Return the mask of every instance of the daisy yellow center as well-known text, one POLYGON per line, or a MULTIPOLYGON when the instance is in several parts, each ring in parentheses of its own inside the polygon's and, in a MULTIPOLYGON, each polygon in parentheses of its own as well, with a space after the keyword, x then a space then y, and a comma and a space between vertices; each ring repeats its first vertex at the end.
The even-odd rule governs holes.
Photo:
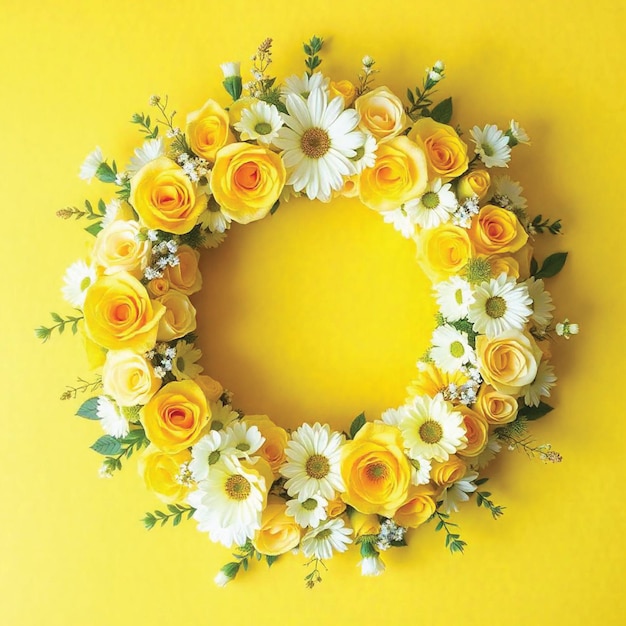
POLYGON ((208 459, 208 464, 211 465, 217 463, 220 458, 221 454, 219 450, 214 450, 209 454, 208 459))
POLYGON ((492 318, 496 319, 502 317, 505 313, 507 309, 506 302, 502 297, 498 296, 493 296, 486 301, 485 308, 486 313, 492 318))
POLYGON ((303 508, 307 511, 313 511, 317 506, 317 502, 314 498, 309 498, 302 502, 302 508, 303 508))
POLYGON ((91 279, 88 275, 82 279, 82 280, 80 284, 80 289, 81 291, 85 291, 91 284, 91 279))
POLYGON ((316 535, 317 539, 323 540, 326 539, 331 536, 332 532, 330 529, 324 529, 321 531, 316 535))
POLYGON ((455 341, 450 344, 450 354, 455 358, 459 358, 463 356, 464 352, 464 348, 462 343, 458 341, 455 341))
POLYGON ((236 447, 236 449, 241 451, 246 452, 249 450, 250 450, 250 445, 246 442, 240 442, 236 447))
POLYGON ((419 431, 420 438, 427 444, 435 444, 439 442, 443 435, 443 430, 440 424, 434 420, 427 420, 420 426, 419 431))
POLYGON ((413 467, 418 471, 420 470, 421 465, 418 459, 410 459, 410 462, 413 467))
POLYGON ((374 463, 367 466, 367 475, 370 480, 375 481, 383 480, 387 477, 389 473, 389 469, 387 465, 383 463, 374 463))
POLYGON ((327 458, 322 455, 316 454, 309 457, 305 467, 307 475, 312 478, 321 479, 327 476, 330 470, 330 466, 327 458))
POLYGON ((463 293, 461 289, 457 289, 455 293, 455 299, 457 304, 459 305, 463 304, 463 293))
POLYGON ((430 192, 425 193, 421 201, 424 207, 428 209, 434 209, 438 207, 439 203, 439 197, 437 193, 429 191, 430 192))
POLYGON ((176 361, 176 365, 177 369, 181 372, 184 371, 185 365, 184 359, 182 357, 178 357, 176 361))
POLYGON ((225 485, 225 490, 228 497, 232 500, 241 501, 247 499, 251 492, 251 486, 248 480, 244 477, 240 475, 233 475, 228 478, 225 485))
POLYGON ((269 123, 265 122, 260 122, 255 125, 254 129, 257 134, 262 135, 266 135, 270 133, 272 129, 271 125, 269 123))
POLYGON ((301 149, 305 156, 314 159, 320 158, 326 154, 330 148, 330 139, 327 132, 320 128, 314 127, 305 130, 301 138, 301 149))
POLYGON ((493 147, 489 144, 484 142, 481 146, 485 155, 490 157, 494 155, 494 151, 493 147))

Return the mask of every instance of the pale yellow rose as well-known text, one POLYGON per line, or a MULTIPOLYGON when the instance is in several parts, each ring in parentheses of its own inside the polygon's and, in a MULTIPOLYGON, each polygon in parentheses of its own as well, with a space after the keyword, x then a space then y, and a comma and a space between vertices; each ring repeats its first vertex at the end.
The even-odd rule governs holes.
POLYGON ((407 136, 423 147, 428 164, 429 178, 440 178, 445 182, 457 177, 464 173, 468 167, 467 145, 462 141, 455 130, 451 126, 437 122, 429 117, 423 117, 416 122, 407 136))
POLYGON ((426 189, 428 181, 426 161, 423 150, 405 136, 400 136, 378 146, 374 167, 363 169, 359 178, 359 195, 361 202, 371 209, 382 212, 396 209, 408 201, 419 197, 426 189))
POLYGON ((347 490, 340 495, 346 503, 362 513, 373 513, 391 517, 406 499, 411 477, 411 469, 405 453, 402 436, 398 428, 386 424, 366 423, 359 431, 353 440, 347 442, 341 449, 340 471, 347 490))
POLYGON ((198 193, 195 187, 179 165, 165 156, 161 156, 144 165, 131 179, 129 201, 137 212, 142 222, 150 229, 157 229, 176 234, 185 234, 195 226, 197 219, 207 206, 207 199, 203 193, 198 193))
POLYGON ((285 501, 277 497, 270 497, 261 517, 261 527, 256 532, 252 542, 255 549, 263 555, 278 556, 296 548, 299 544, 301 538, 302 530, 293 517, 286 514, 286 506, 285 501))
POLYGON ((350 106, 356 97, 356 86, 348 80, 341 80, 339 81, 330 81, 329 90, 331 99, 341 95, 344 101, 344 107, 346 108, 350 106))
POLYGON ((196 329, 196 310, 187 296, 181 292, 171 289, 163 296, 157 299, 165 308, 165 312, 160 321, 157 336, 157 341, 170 341, 174 339, 180 338, 196 329))
POLYGON ((379 142, 388 140, 399 135, 407 124, 407 119, 403 105, 399 98, 386 87, 382 86, 365 93, 356 99, 355 108, 359 116, 359 128, 375 137, 379 142))
POLYGON ((491 275, 495 277, 499 276, 502 272, 508 276, 519 280, 519 263, 514 257, 507 255, 495 255, 487 257, 491 270, 491 275))
POLYGON ((224 390, 222 385, 216 380, 207 375, 199 375, 194 380, 201 388, 208 402, 216 402, 221 396, 224 390))
POLYGON ((466 229, 450 224, 444 224, 432 229, 422 229, 415 239, 417 246, 417 259, 422 269, 432 282, 440 282, 460 274, 474 253, 473 247, 466 229))
POLYGON ((242 113, 244 109, 249 108, 256 103, 260 101, 256 98, 251 96, 243 96, 228 106, 228 110, 227 108, 231 128, 233 126, 241 121, 242 113))
POLYGON ((283 162, 279 155, 266 148, 246 143, 235 143, 227 146, 218 152, 211 178, 211 187, 214 198, 226 216, 236 222, 244 224, 264 218, 279 198, 285 184, 286 172, 283 162))
POLYGON ((137 278, 142 279, 143 271, 148 264, 151 248, 150 242, 146 239, 140 237, 140 226, 138 222, 133 220, 116 220, 103 228, 97 235, 92 254, 94 264, 99 268, 103 268, 103 273, 109 275, 121 271, 126 271, 137 278))
POLYGON ((286 461, 285 451, 288 441, 288 435, 285 429, 277 425, 265 415, 245 415, 244 420, 248 426, 256 426, 265 440, 261 447, 257 453, 268 462, 273 472, 275 478, 279 478, 279 469, 286 461))
POLYGON ((102 373, 102 383, 105 394, 112 396, 118 405, 124 407, 129 407, 137 405, 145 405, 161 386, 161 380, 154 375, 154 370, 144 356, 130 350, 109 350, 107 354, 102 373))
POLYGON ((147 285, 147 289, 152 296, 156 298, 165 295, 169 289, 170 285, 168 280, 162 277, 158 277, 149 281, 147 285))
POLYGON ((406 499, 402 506, 398 509, 393 517, 395 523, 404 527, 415 528, 419 526, 428 520, 432 516, 436 509, 436 503, 435 501, 436 491, 430 484, 417 486, 411 485, 406 499))
POLYGON ((148 489, 156 494, 161 501, 170 504, 184 502, 189 492, 189 487, 177 481, 177 477, 180 472, 181 464, 191 461, 191 452, 186 450, 173 454, 168 454, 151 445, 141 454, 138 460, 138 469, 148 489))
POLYGON ((169 282, 170 286, 182 293, 189 296, 201 290, 202 284, 202 276, 199 270, 198 264, 200 257, 200 253, 187 245, 183 245, 178 248, 177 255, 179 262, 177 266, 167 266, 163 273, 163 277, 169 282))
POLYGON ((485 170, 480 169, 472 171, 465 175, 459 180, 457 188, 457 196, 461 202, 466 199, 476 195, 479 201, 483 200, 488 192, 491 184, 490 173, 485 170))
POLYGON ((483 415, 489 424, 500 425, 514 421, 517 415, 518 409, 518 402, 514 397, 499 392, 489 385, 483 384, 480 389, 475 403, 473 408, 482 415, 483 415))
POLYGON ((229 115, 216 101, 209 99, 201 109, 187 115, 187 127, 186 132, 192 151, 199 156, 211 162, 215 161, 217 151, 229 143, 234 142, 234 137, 229 127, 229 115))
POLYGON ((455 455, 450 455, 446 461, 438 462, 433 460, 431 468, 431 477, 435 484, 439 486, 448 486, 463 478, 467 469, 467 465, 462 459, 455 455))
POLYGON ((364 535, 376 535, 380 532, 381 526, 378 515, 372 514, 365 514, 353 509, 349 515, 350 524, 354 532, 354 538, 357 539, 364 535))
POLYGON ((166 309, 158 302, 150 300, 146 289, 136 278, 125 272, 119 272, 110 276, 100 276, 87 291, 83 311, 87 337, 99 345, 112 350, 129 349, 140 353, 150 350, 156 342, 159 322, 166 309))
POLYGON ((173 454, 181 451, 195 444, 202 435, 204 428, 210 424, 211 413, 203 392, 196 383, 190 380, 169 382, 159 390, 142 409, 140 418, 148 438, 159 450, 173 454))
POLYGON ((510 211, 494 205, 485 205, 473 219, 469 233, 477 252, 486 255, 516 252, 525 245, 529 236, 515 214, 510 211))
POLYGON ((517 330, 507 330, 491 340, 482 334, 476 338, 476 350, 479 361, 480 372, 486 382, 502 393, 516 397, 520 395, 522 387, 534 381, 542 354, 535 342, 531 337, 517 330))
POLYGON ((478 412, 471 409, 464 405, 462 405, 457 408, 463 416, 463 426, 466 432, 467 445, 458 453, 465 457, 473 457, 477 456, 486 448, 488 441, 489 429, 489 425, 485 417, 478 412))

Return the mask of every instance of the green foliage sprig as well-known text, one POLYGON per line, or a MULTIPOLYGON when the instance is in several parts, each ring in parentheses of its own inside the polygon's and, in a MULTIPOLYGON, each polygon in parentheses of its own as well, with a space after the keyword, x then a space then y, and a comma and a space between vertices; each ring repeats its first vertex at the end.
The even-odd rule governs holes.
POLYGON ((169 514, 159 510, 156 510, 152 513, 148 511, 142 521, 146 529, 150 530, 159 522, 162 527, 171 521, 173 526, 177 526, 182 520, 185 514, 188 521, 192 516, 196 509, 190 506, 175 504, 169 504, 167 507, 169 514))
POLYGON ((304 567, 313 567, 312 571, 307 574, 304 579, 306 587, 310 589, 314 588, 314 586, 322 581, 321 571, 320 566, 324 568, 327 572, 327 568, 323 560, 316 557, 306 563, 304 567))
POLYGON ((78 386, 74 386, 66 385, 66 390, 61 394, 60 399, 62 400, 75 399, 79 393, 91 393, 102 387, 102 378, 99 374, 95 379, 96 380, 90 382, 80 377, 77 378, 78 386))
MULTIPOLYGON (((495 505, 491 499, 490 501, 491 492, 487 491, 475 491, 478 508, 482 506, 488 509, 491 513, 494 519, 498 519, 503 513, 506 507, 495 505)), ((484 484, 488 481, 488 478, 482 478, 474 481, 477 487, 484 484)))
POLYGON ((436 518, 440 519, 435 529, 437 532, 444 530, 446 534, 445 544, 451 553, 463 553, 466 545, 466 542, 460 539, 460 534, 452 530, 458 528, 458 524, 454 523, 448 521, 450 517, 449 515, 439 511, 435 511, 435 512, 428 521, 436 518))
POLYGON ((518 415, 517 419, 503 427, 496 428, 494 432, 499 440, 509 447, 509 449, 523 452, 530 458, 538 458, 545 462, 558 463, 562 461, 562 456, 557 452, 553 450, 551 444, 537 444, 530 435, 527 434, 527 418, 523 416, 518 415))
POLYGON ((78 326, 78 322, 84 318, 81 309, 76 309, 81 315, 68 315, 65 318, 55 312, 51 312, 50 314, 55 324, 50 327, 41 326, 35 329, 35 335, 45 343, 51 336, 55 330, 60 334, 63 334, 65 328, 69 323, 73 335, 77 334, 78 326))
POLYGON ((251 562, 255 559, 260 562, 264 557, 269 568, 279 558, 276 556, 264 555, 256 550, 249 539, 243 546, 239 546, 236 551, 232 556, 237 560, 228 563, 223 566, 221 570, 229 580, 234 579, 241 568, 245 571, 247 571, 251 562))
POLYGON ((304 51, 307 56, 305 61, 305 65, 307 68, 307 75, 311 77, 315 69, 321 65, 321 60, 318 55, 321 51, 323 46, 323 39, 316 36, 313 36, 308 43, 304 43, 303 46, 304 51))
POLYGON ((157 124, 152 127, 152 120, 150 116, 142 113, 135 113, 131 118, 131 123, 139 125, 139 131, 146 135, 146 139, 154 139, 158 137, 159 132, 159 128, 157 124))
POLYGON ((543 234, 546 230, 554 235, 562 234, 562 226, 561 219, 558 219, 550 223, 549 218, 543 219, 543 215, 539 214, 528 224, 528 230, 532 233, 538 233, 543 234))
POLYGON ((433 80, 429 69, 422 81, 422 87, 416 86, 413 91, 407 87, 407 99, 411 105, 404 110, 413 122, 422 117, 431 117, 437 121, 445 124, 449 123, 452 117, 452 99, 448 98, 442 101, 434 107, 430 108, 433 104, 431 97, 435 92, 435 88, 438 83, 444 76, 443 71, 435 73, 440 77, 436 80, 433 80))
POLYGON ((148 446, 150 442, 141 426, 137 426, 131 430, 124 438, 116 438, 109 435, 104 435, 97 440, 91 447, 94 451, 105 456, 103 464, 103 469, 106 474, 111 475, 115 472, 122 469, 122 459, 130 459, 134 453, 148 446))

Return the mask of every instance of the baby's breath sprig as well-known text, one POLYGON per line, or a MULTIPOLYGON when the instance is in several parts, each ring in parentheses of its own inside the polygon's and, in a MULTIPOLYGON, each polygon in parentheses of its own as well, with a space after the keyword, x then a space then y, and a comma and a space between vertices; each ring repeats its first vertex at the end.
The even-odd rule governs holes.
MULTIPOLYGON (((475 491, 478 508, 482 506, 488 509, 491 513, 494 520, 499 518, 503 514, 506 507, 495 505, 491 499, 490 501, 491 492, 487 491, 475 491)), ((488 481, 488 478, 483 478, 473 481, 477 487, 484 484, 488 481)))
POLYGON ((530 458, 538 458, 545 462, 558 463, 562 461, 562 456, 557 452, 553 450, 551 444, 536 444, 530 435, 527 434, 527 419, 524 417, 518 417, 517 419, 503 427, 496 428, 495 433, 499 440, 508 446, 508 450, 516 450, 524 453, 530 458))
POLYGON ((362 58, 362 66, 361 71, 358 76, 359 83, 356 92, 357 97, 370 90, 372 82, 374 81, 374 74, 378 73, 379 70, 373 68, 376 62, 371 56, 367 55, 362 58))
POLYGON ((154 94, 150 99, 150 105, 156 107, 160 113, 162 117, 157 121, 163 124, 169 129, 167 134, 172 140, 171 149, 175 156, 186 153, 191 156, 195 156, 192 151, 182 130, 174 125, 174 120, 177 111, 168 112, 169 96, 162 97, 154 94))
POLYGON ((464 547, 467 545, 466 542, 460 539, 460 534, 452 531, 458 527, 458 524, 447 521, 450 515, 439 511, 435 511, 428 521, 436 518, 440 519, 434 531, 439 531, 444 530, 446 534, 445 544, 451 553, 464 552, 464 547))
POLYGON ((421 90, 417 85, 414 89, 414 93, 409 87, 407 90, 407 98, 411 106, 405 109, 407 114, 414 121, 423 116, 431 116, 442 123, 446 123, 451 119, 452 110, 451 99, 446 99, 431 111, 429 107, 434 103, 430 97, 434 92, 434 87, 445 77, 444 73, 445 69, 443 62, 439 60, 434 64, 432 68, 426 68, 426 73, 423 79, 421 90), (440 116, 434 114, 438 107, 443 107, 447 108, 449 105, 449 116, 446 122, 441 119, 436 119, 440 116))
POLYGON ((251 72, 254 78, 252 82, 247 85, 249 91, 251 95, 272 104, 276 104, 280 95, 280 90, 274 86, 276 78, 268 75, 267 70, 272 62, 272 51, 271 49, 273 41, 271 38, 266 38, 259 46, 252 57, 253 65, 251 72))
POLYGON ((305 65, 307 68, 307 73, 309 77, 313 74, 314 70, 320 66, 322 62, 318 55, 321 51, 323 46, 323 39, 316 36, 313 36, 308 43, 304 43, 303 46, 304 51, 307 56, 305 61, 305 65))
POLYGON ((305 565, 305 567, 313 567, 312 571, 307 574, 304 579, 306 587, 310 589, 314 588, 315 584, 322 582, 322 578, 320 572, 320 566, 324 568, 327 572, 327 567, 322 559, 315 557, 308 561, 305 565))
POLYGON ((54 312, 49 313, 56 324, 50 327, 41 326, 35 329, 35 335, 45 343, 51 336, 55 330, 60 334, 64 332, 66 325, 71 324, 71 330, 73 335, 77 334, 78 326, 78 322, 84 318, 81 309, 76 309, 81 315, 69 315, 64 318, 60 315, 54 312))
POLYGON ((168 504, 167 506, 169 513, 158 510, 146 513, 144 518, 141 520, 147 530, 150 530, 159 522, 162 527, 171 521, 173 526, 177 526, 182 520, 185 513, 188 521, 192 516, 196 509, 190 506, 175 504, 168 504))
POLYGON ((79 393, 91 393, 96 391, 102 387, 102 378, 99 374, 94 381, 89 382, 80 377, 77 378, 78 386, 74 386, 66 385, 66 390, 61 394, 60 398, 61 400, 76 399, 79 393))

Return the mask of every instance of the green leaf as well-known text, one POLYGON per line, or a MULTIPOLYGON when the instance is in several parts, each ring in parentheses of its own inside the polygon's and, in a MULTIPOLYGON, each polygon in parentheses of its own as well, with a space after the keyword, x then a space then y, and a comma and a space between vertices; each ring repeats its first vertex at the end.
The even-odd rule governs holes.
POLYGON ((97 414, 97 409, 98 397, 92 397, 84 402, 79 408, 76 415, 90 420, 97 420, 101 419, 97 414))
POLYGON ((100 221, 99 221, 92 224, 84 229, 86 231, 90 234, 94 236, 97 236, 98 234, 103 228, 100 221))
POLYGON ((107 456, 115 455, 120 453, 122 449, 121 442, 109 435, 104 435, 97 440, 90 448, 100 454, 107 456))
POLYGON ((535 258, 533 257, 531 258, 530 267, 530 274, 531 276, 535 276, 538 270, 538 264, 535 258))
POLYGON ((115 162, 113 162, 113 167, 109 166, 106 162, 102 162, 98 167, 95 175, 101 182, 110 183, 115 182, 116 178, 116 169, 115 162))
POLYGON ((551 278, 560 272, 566 261, 568 254, 567 252, 559 252, 551 255, 545 259, 540 270, 535 275, 535 279, 546 278, 551 278))
POLYGON ((353 439, 361 428, 365 425, 366 421, 364 412, 362 412, 354 419, 350 427, 350 438, 353 439))
POLYGON ((477 487, 478 486, 485 484, 489 479, 487 477, 483 477, 474 481, 474 483, 477 487))
POLYGON ((277 200, 271 208, 270 211, 270 215, 273 215, 278 209, 280 205, 280 200, 277 200))
POLYGON ((278 556, 270 555, 266 555, 265 557, 269 568, 270 567, 271 567, 274 562, 278 559, 278 556))
POLYGON ((411 89, 407 88, 407 98, 411 105, 412 103, 412 106, 415 102, 415 98, 411 89))
POLYGON ((442 101, 433 108, 431 112, 431 116, 434 120, 443 124, 448 124, 452 117, 453 108, 452 105, 452 99, 449 97, 442 101))
POLYGON ((537 420, 553 410, 553 407, 541 401, 538 406, 524 406, 519 409, 518 413, 518 417, 522 417, 529 421, 537 420))

